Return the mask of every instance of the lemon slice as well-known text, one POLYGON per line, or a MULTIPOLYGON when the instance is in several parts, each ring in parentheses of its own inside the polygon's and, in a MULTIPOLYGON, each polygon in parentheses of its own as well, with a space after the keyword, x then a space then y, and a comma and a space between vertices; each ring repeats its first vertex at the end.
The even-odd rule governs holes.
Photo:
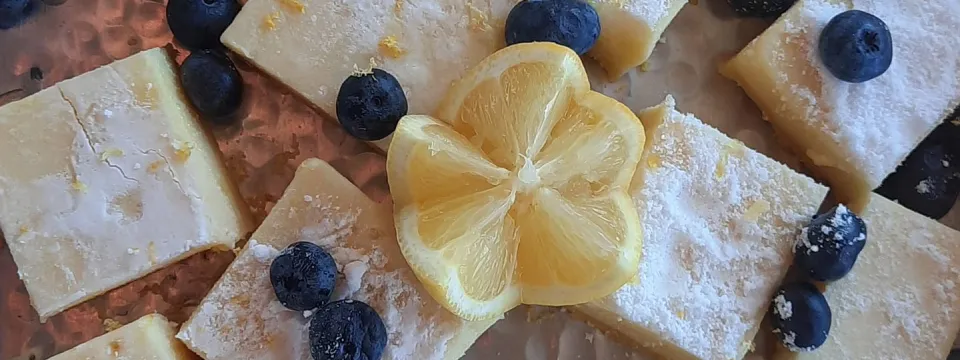
POLYGON ((490 56, 452 87, 435 117, 411 115, 401 119, 388 152, 387 171, 394 202, 398 238, 405 258, 431 295, 453 313, 470 320, 493 318, 522 303, 559 306, 584 303, 611 294, 636 274, 640 258, 642 235, 637 211, 627 191, 643 149, 644 131, 639 120, 625 105, 591 90, 579 57, 567 48, 546 42, 513 45, 490 56))

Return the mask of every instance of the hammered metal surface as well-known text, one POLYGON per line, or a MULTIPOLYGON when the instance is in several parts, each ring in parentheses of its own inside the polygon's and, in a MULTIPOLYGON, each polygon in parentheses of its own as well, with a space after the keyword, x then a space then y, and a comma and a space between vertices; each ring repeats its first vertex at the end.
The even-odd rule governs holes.
MULTIPOLYGON (((292 178, 297 165, 309 156, 327 160, 374 199, 383 200, 388 197, 384 170, 384 158, 367 145, 346 135, 334 122, 324 119, 277 82, 262 76, 250 66, 237 62, 245 83, 244 109, 238 125, 213 130, 230 169, 258 220, 262 219, 292 178)), ((144 0, 68 0, 43 4, 28 22, 14 29, 0 32, 0 105, 22 98, 58 82, 146 49, 170 44, 172 37, 166 24, 164 2, 144 0)), ((127 323, 156 310, 176 322, 183 322, 233 259, 232 252, 204 252, 54 316, 43 324, 39 322, 5 243, 0 243, 0 359, 45 359, 103 333, 107 322, 127 323)), ((178 62, 187 55, 179 51, 178 62)))
MULTIPOLYGON (((371 147, 346 135, 335 122, 325 119, 278 82, 260 75, 252 66, 237 61, 245 83, 245 105, 237 125, 213 130, 230 169, 258 220, 262 219, 292 178, 296 166, 305 158, 316 157, 326 160, 376 201, 389 201, 382 154, 373 151, 371 147)), ((770 23, 761 21, 733 19, 723 0, 705 0, 686 6, 668 30, 643 71, 634 71, 614 83, 603 82, 601 77, 592 77, 595 88, 618 98, 635 110, 658 103, 669 92, 677 98, 679 110, 690 112, 750 146, 796 168, 799 162, 776 146, 769 126, 761 120, 757 108, 735 84, 718 75, 716 65, 736 52, 770 23)), ((172 39, 164 17, 164 0, 45 0, 31 20, 17 28, 0 32, 0 105, 17 100, 46 87, 144 49, 169 45, 172 39)), ((233 258, 233 252, 204 252, 66 311, 40 325, 5 244, 0 241, 0 360, 42 360, 101 334, 112 323, 126 324, 149 312, 157 311, 177 322, 183 322, 233 258)), ((523 307, 513 311, 480 339, 467 355, 466 359, 649 359, 647 355, 632 351, 565 313, 543 308, 523 307)), ((762 338, 755 353, 747 358, 758 359, 764 351, 762 338)), ((592 75, 600 74, 595 64, 588 63, 592 75)), ((960 218, 954 210, 946 219, 960 218)), ((178 62, 187 55, 178 51, 178 62)))

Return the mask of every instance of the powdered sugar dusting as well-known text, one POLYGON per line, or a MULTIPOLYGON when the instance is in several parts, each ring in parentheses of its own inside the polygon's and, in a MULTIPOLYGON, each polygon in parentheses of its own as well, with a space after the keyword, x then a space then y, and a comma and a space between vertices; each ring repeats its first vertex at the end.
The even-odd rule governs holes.
POLYGON ((786 320, 792 318, 792 302, 788 301, 782 294, 774 298, 774 310, 775 314, 779 316, 781 320, 786 320))
POLYGON ((392 231, 392 217, 369 202, 353 206, 345 199, 361 199, 358 190, 344 180, 349 189, 328 188, 336 181, 321 185, 316 180, 319 174, 301 175, 307 171, 322 171, 304 164, 279 202, 219 282, 203 301, 195 314, 183 327, 178 337, 207 360, 310 360, 306 317, 313 314, 288 310, 277 301, 269 280, 269 265, 283 247, 297 241, 308 241, 318 244, 334 258, 338 267, 338 278, 333 300, 350 299, 365 302, 378 311, 387 329, 388 342, 383 359, 442 359, 462 355, 449 349, 462 342, 471 342, 493 322, 469 323, 448 312, 429 297, 405 262, 392 231), (338 192, 341 196, 325 195, 338 192))
POLYGON ((589 315, 623 329, 634 325, 656 334, 661 339, 634 339, 642 343, 669 342, 698 358, 711 359, 740 358, 746 350, 790 262, 795 236, 814 213, 826 194, 826 189, 811 180, 725 136, 691 116, 672 110, 672 99, 668 98, 664 123, 658 126, 651 118, 656 118, 656 108, 640 114, 648 131, 647 149, 640 164, 658 164, 644 168, 642 184, 635 186, 634 198, 644 220, 644 258, 636 281, 629 283, 608 298, 583 308, 589 315), (762 213, 747 216, 751 205, 762 201, 768 204, 762 213), (618 324, 607 313, 616 314, 624 320, 618 324))
POLYGON ((278 250, 270 246, 257 243, 255 239, 250 242, 250 247, 253 257, 257 260, 263 263, 270 263, 278 254, 278 250))
MULTIPOLYGON (((807 149, 815 163, 853 170, 875 188, 905 157, 960 101, 960 37, 955 36, 956 29, 960 27, 960 2, 949 0, 914 1, 910 0, 852 0, 853 8, 873 14, 886 23, 893 37, 893 62, 887 72, 875 79, 859 84, 845 83, 835 78, 822 64, 817 45, 821 31, 830 19, 848 8, 832 1, 822 0, 803 0, 783 18, 786 33, 784 47, 803 49, 793 54, 800 58, 789 58, 784 49, 773 56, 810 64, 814 73, 802 74, 811 81, 801 81, 797 78, 790 79, 795 95, 805 100, 797 104, 807 104, 806 115, 795 120, 807 122, 812 131, 785 135, 822 137, 823 147, 807 149)), ((798 69, 797 65, 783 69, 798 69)))
POLYGON ((274 295, 269 277, 269 265, 280 251, 269 245, 261 244, 252 239, 210 293, 204 299, 192 317, 181 329, 177 337, 206 359, 235 359, 239 360, 272 359, 311 360, 308 344, 307 329, 309 322, 301 313, 287 309, 281 305, 274 295))
POLYGON ((644 22, 652 27, 664 19, 669 13, 670 5, 676 0, 595 0, 595 4, 610 4, 618 7, 644 22))
POLYGON ((837 359, 944 359, 960 326, 960 298, 956 284, 960 277, 960 233, 923 216, 912 212, 880 196, 873 195, 870 205, 863 217, 871 234, 871 241, 867 243, 851 273, 828 287, 825 295, 833 313, 833 327, 826 343, 815 352, 822 358, 837 359))

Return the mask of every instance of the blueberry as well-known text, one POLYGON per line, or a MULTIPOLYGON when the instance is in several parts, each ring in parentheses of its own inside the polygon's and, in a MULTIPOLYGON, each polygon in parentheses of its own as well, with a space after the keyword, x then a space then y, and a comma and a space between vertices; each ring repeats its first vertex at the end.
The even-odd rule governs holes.
POLYGON ((407 100, 402 88, 397 79, 389 73, 380 69, 374 69, 369 73, 349 76, 342 84, 337 97, 336 110, 338 120, 343 128, 351 135, 359 139, 367 141, 380 140, 393 133, 400 119, 407 114, 408 108, 407 100))
POLYGON ((22 23, 33 13, 36 8, 34 0, 0 0, 0 30, 10 29, 22 23))
POLYGON ((887 26, 882 20, 871 14, 857 10, 849 10, 837 15, 830 20, 819 35, 819 51, 821 59, 825 66, 834 76, 843 81, 854 83, 861 83, 877 77, 884 73, 891 65, 893 57, 893 47, 891 34, 887 26))
POLYGON ((779 289, 771 303, 771 315, 773 331, 785 346, 792 352, 811 351, 822 345, 826 340, 831 327, 832 315, 829 305, 820 291, 813 284, 804 282, 784 285, 779 289))
POLYGON ((788 10, 797 0, 726 0, 736 14, 747 17, 755 17, 762 18, 779 16, 788 10))
POLYGON ((270 268, 270 278, 277 298, 281 304, 290 309, 298 311, 302 311, 315 309, 327 303, 334 289, 337 272, 336 264, 333 258, 325 251, 317 245, 307 242, 297 242, 284 249, 273 261, 270 268))
POLYGON ((311 320, 309 328, 310 349, 314 360, 380 360, 387 341, 387 335, 385 327, 378 313, 368 305, 360 301, 348 300, 343 300, 330 303, 318 310, 311 320))
POLYGON ((581 55, 589 51, 597 41, 601 30, 599 17, 595 9, 584 1, 578 0, 523 0, 513 7, 507 18, 505 26, 506 45, 531 42, 553 42, 567 47, 581 55))
POLYGON ((897 201, 902 205, 916 212, 935 219, 944 217, 955 204, 960 193, 960 168, 957 144, 960 137, 960 128, 949 120, 940 125, 912 151, 894 173, 890 174, 876 191, 880 195, 897 201))
POLYGON ((201 115, 207 120, 218 123, 225 123, 240 107, 243 97, 243 81, 238 71, 228 57, 221 52, 214 50, 202 50, 191 53, 183 62, 180 67, 180 74, 181 82, 187 97, 201 115))
POLYGON ((235 0, 169 0, 166 10, 168 25, 176 40, 188 48, 193 49, 216 48, 220 47, 220 36, 232 22, 240 10, 240 4, 235 0))
POLYGON ((954 349, 949 353, 947 359, 945 360, 960 360, 960 350, 956 349, 954 349))
POLYGON ((851 211, 841 204, 833 208, 825 214, 818 215, 802 230, 795 248, 796 256, 794 262, 794 266, 811 280, 820 281, 836 281, 849 273, 852 269, 867 240, 867 228, 863 220, 851 211))

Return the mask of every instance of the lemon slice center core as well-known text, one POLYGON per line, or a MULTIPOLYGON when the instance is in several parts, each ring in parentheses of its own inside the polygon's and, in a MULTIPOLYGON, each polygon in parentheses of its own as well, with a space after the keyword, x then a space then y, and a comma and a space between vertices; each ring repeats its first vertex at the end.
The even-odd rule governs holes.
POLYGON ((541 180, 536 167, 529 157, 523 156, 523 163, 517 173, 517 190, 521 193, 528 194, 539 187, 541 180))

